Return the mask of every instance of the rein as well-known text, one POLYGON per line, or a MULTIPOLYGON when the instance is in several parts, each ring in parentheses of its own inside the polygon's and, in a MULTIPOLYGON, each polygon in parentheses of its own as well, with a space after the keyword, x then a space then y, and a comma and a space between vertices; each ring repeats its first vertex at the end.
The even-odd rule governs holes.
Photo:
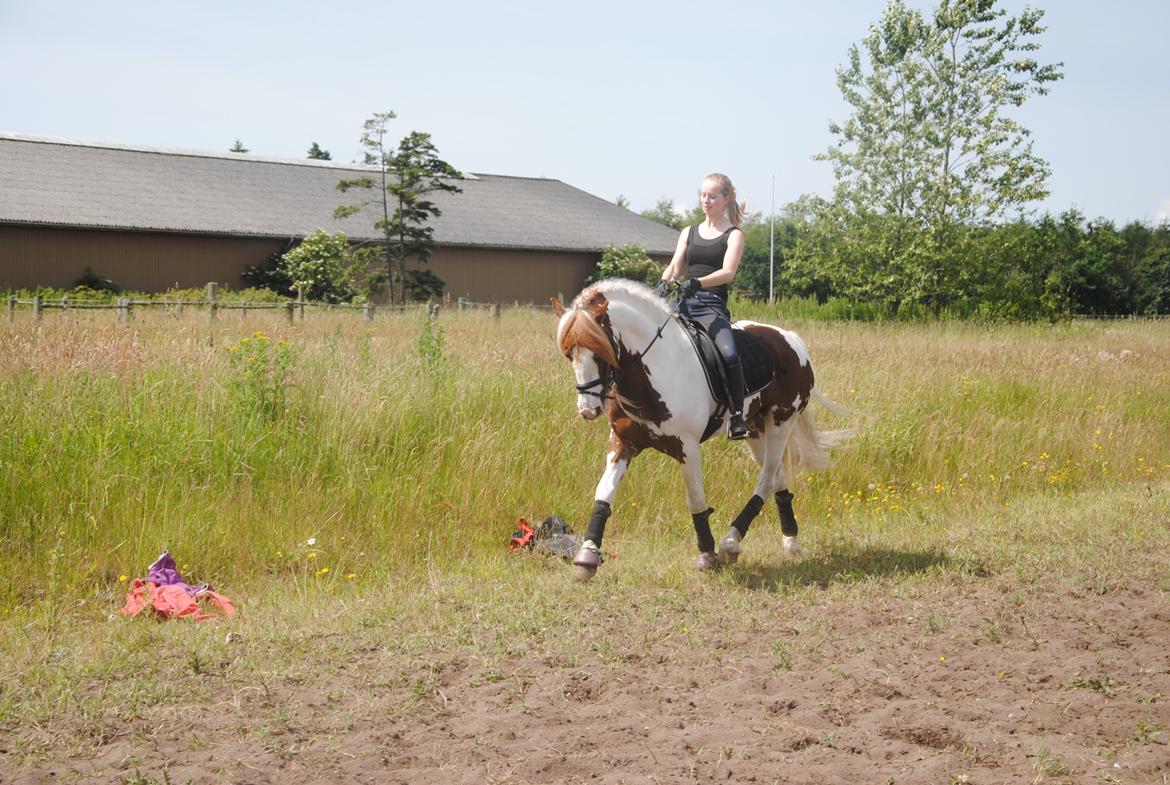
MULTIPOLYGON (((575 386, 579 393, 595 395, 603 401, 614 397, 609 392, 611 388, 619 384, 625 374, 620 368, 616 368, 601 360, 597 360, 599 366, 604 364, 607 368, 597 378, 575 386), (596 387, 600 388, 598 392, 590 392, 596 387)), ((655 344, 663 335, 663 331, 675 314, 672 310, 667 315, 666 320, 658 327, 654 336, 646 347, 638 355, 639 361, 643 362, 645 357, 655 344)), ((618 347, 609 330, 602 330, 609 342, 615 357, 619 357, 618 347)))

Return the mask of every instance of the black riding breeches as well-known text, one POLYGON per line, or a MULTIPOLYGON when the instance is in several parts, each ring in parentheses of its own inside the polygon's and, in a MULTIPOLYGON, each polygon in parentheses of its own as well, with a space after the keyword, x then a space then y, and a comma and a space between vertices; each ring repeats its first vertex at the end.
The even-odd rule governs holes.
POLYGON ((725 302, 716 294, 700 290, 696 295, 680 303, 679 311, 703 326, 712 339, 729 368, 737 367, 739 360, 729 315, 725 302))

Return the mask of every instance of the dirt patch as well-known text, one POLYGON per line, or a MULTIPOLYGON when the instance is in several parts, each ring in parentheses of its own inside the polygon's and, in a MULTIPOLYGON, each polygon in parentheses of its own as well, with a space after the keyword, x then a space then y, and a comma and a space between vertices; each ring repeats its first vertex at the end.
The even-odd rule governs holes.
POLYGON ((1170 772, 1170 602, 1158 592, 1002 594, 983 583, 930 599, 883 596, 861 603, 793 607, 769 594, 749 618, 706 616, 697 631, 641 613, 587 618, 573 646, 535 629, 529 639, 514 641, 517 657, 484 662, 472 647, 452 646, 442 664, 399 662, 377 647, 355 645, 325 683, 232 684, 229 671, 200 674, 220 685, 194 702, 169 702, 106 729, 83 750, 70 745, 69 727, 22 731, 26 750, 0 752, 1 780, 14 783, 95 782, 250 783, 645 783, 710 782, 763 783, 1161 783, 1170 772))

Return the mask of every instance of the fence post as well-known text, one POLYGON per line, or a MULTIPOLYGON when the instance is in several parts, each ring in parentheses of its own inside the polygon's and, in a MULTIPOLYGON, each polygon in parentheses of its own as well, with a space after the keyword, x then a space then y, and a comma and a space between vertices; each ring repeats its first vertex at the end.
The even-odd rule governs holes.
POLYGON ((127 321, 126 306, 126 298, 119 297, 116 301, 116 321, 122 323, 127 321))
POLYGON ((294 320, 295 304, 291 301, 287 301, 284 306, 285 308, 287 321, 289 325, 293 324, 294 320))
POLYGON ((67 310, 69 306, 69 301, 68 296, 63 295, 60 301, 60 305, 63 310, 67 310))
POLYGON ((16 297, 13 295, 9 295, 7 299, 7 316, 9 322, 13 322, 15 317, 15 313, 16 297))
POLYGON ((363 314, 364 321, 368 323, 373 321, 374 309, 374 305, 371 300, 364 303, 363 314))
POLYGON ((492 315, 495 320, 499 320, 501 313, 501 308, 499 303, 493 303, 492 308, 492 315))
POLYGON ((245 302, 240 304, 240 311, 241 323, 245 322, 246 320, 247 307, 247 303, 245 302))
POLYGON ((44 300, 42 295, 36 295, 33 302, 33 315, 35 320, 39 320, 42 315, 42 311, 44 300))
POLYGON ((218 284, 214 282, 207 283, 207 299, 209 303, 209 320, 213 322, 216 318, 218 308, 217 297, 218 284))
POLYGON ((297 300, 299 307, 299 312, 300 320, 303 324, 305 317, 305 284, 302 283, 297 285, 297 300))

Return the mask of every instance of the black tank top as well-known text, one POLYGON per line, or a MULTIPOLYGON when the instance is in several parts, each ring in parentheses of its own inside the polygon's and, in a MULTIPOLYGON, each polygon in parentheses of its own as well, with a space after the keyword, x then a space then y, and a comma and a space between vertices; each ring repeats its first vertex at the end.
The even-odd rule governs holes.
MULTIPOLYGON (((688 276, 698 278, 722 269, 727 249, 729 233, 738 227, 733 226, 714 239, 705 239, 699 234, 698 225, 691 225, 689 232, 686 254, 688 276)), ((714 287, 704 287, 703 291, 710 291, 717 294, 726 301, 728 295, 727 284, 714 287)))

